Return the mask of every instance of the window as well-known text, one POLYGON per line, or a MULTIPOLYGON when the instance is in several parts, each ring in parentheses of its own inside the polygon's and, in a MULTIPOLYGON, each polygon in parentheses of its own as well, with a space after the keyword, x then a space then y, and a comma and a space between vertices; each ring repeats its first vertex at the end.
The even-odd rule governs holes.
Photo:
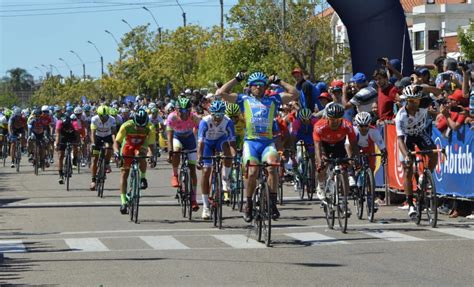
POLYGON ((415 50, 424 50, 425 45, 423 44, 425 43, 424 38, 424 31, 417 31, 419 32, 415 32, 415 50))
POLYGON ((439 47, 439 42, 438 44, 439 36, 439 31, 435 30, 431 30, 429 31, 428 32, 428 49, 431 50, 437 50, 439 47))

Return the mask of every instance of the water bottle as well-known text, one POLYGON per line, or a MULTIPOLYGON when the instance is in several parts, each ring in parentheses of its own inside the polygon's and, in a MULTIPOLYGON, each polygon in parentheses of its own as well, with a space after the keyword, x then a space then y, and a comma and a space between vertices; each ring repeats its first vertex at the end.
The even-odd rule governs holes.
POLYGON ((474 116, 474 94, 472 91, 471 94, 469 102, 469 111, 471 116, 474 116))

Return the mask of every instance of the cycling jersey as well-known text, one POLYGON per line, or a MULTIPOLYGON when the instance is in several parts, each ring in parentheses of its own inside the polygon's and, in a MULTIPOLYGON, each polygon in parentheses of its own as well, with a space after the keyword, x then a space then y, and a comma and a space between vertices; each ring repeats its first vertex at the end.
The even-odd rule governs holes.
POLYGON ((58 133, 60 138, 59 149, 63 151, 65 150, 67 143, 72 143, 76 144, 79 143, 79 134, 77 130, 76 131, 74 127, 71 120, 64 121, 62 120, 58 120, 56 124, 56 133, 58 133))
POLYGON ((264 96, 260 99, 248 94, 239 94, 236 101, 244 115, 246 131, 245 138, 247 140, 273 140, 273 134, 272 130, 273 126, 273 121, 281 104, 281 98, 280 94, 276 94, 270 97, 268 96, 264 96))
POLYGON ((11 127, 13 131, 18 130, 22 130, 22 132, 27 125, 27 119, 23 116, 20 115, 20 116, 13 115, 9 120, 8 125, 11 126, 11 127))
POLYGON ((102 122, 102 121, 98 115, 92 117, 91 122, 91 130, 95 130, 95 132, 96 136, 100 137, 104 137, 111 136, 112 134, 112 128, 115 128, 116 122, 115 124, 115 120, 113 117, 109 116, 106 122, 102 122))
POLYGON ((142 129, 138 129, 133 120, 129 120, 122 125, 116 137, 116 141, 122 144, 122 147, 128 146, 130 147, 139 148, 143 146, 146 147, 155 143, 155 138, 156 134, 153 125, 149 122, 146 127, 142 129))
POLYGON ((179 116, 176 111, 171 113, 170 113, 166 121, 167 131, 173 131, 173 138, 179 138, 188 137, 193 134, 193 130, 199 126, 200 120, 199 116, 195 112, 191 112, 187 119, 188 120, 182 120, 179 116))
MULTIPOLYGON (((373 127, 370 127, 368 132, 366 135, 362 135, 359 130, 360 129, 356 126, 355 125, 354 129, 357 138, 358 146, 363 149, 371 147, 373 147, 374 143, 377 145, 380 150, 382 150, 386 149, 386 147, 382 136, 380 132, 377 128, 373 127)), ((348 141, 345 142, 348 143, 348 141)))
POLYGON ((198 136, 198 142, 210 142, 218 140, 222 138, 228 141, 235 141, 235 136, 234 125, 232 121, 226 116, 224 116, 221 122, 217 126, 212 118, 212 115, 204 116, 199 125, 198 136))
POLYGON ((303 124, 303 122, 299 119, 295 119, 292 124, 291 127, 291 135, 296 136, 296 138, 301 139, 305 139, 309 137, 311 137, 311 143, 312 141, 313 128, 316 123, 318 119, 314 117, 311 117, 309 123, 307 124, 303 124))
POLYGON ((163 124, 163 120, 161 116, 157 115, 156 117, 153 117, 153 115, 149 115, 149 121, 156 127, 158 127, 159 124, 163 124))
POLYGON ((36 135, 43 135, 47 126, 45 126, 43 121, 39 118, 31 118, 28 124, 28 128, 30 132, 30 134, 33 133, 36 135))
POLYGON ((426 129, 428 121, 428 109, 419 108, 414 117, 410 115, 406 112, 406 108, 404 105, 398 112, 395 119, 397 136, 416 136, 421 134, 426 133, 426 129))
POLYGON ((342 119, 342 122, 340 126, 337 130, 332 130, 329 125, 328 119, 321 119, 314 125, 313 136, 314 142, 324 142, 330 144, 335 144, 341 142, 345 142, 346 137, 348 136, 349 142, 353 143, 357 141, 357 138, 353 127, 351 123, 345 119, 342 119))

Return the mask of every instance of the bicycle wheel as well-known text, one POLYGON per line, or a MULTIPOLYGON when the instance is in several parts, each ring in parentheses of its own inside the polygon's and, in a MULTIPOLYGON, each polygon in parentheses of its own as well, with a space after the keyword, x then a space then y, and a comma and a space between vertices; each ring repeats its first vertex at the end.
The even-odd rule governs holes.
MULTIPOLYGON (((415 205, 416 213, 415 222, 418 226, 421 222, 421 220, 424 207, 424 197, 423 190, 420 188, 418 188, 418 184, 417 183, 416 197, 416 201, 415 205)), ((420 185, 422 184, 420 183, 419 183, 420 185)))
POLYGON ((211 216, 213 220, 213 226, 216 227, 217 227, 218 223, 218 217, 217 198, 218 194, 216 178, 216 173, 213 169, 212 173, 211 182, 211 194, 210 199, 212 200, 211 203, 211 216))
POLYGON ((16 155, 15 160, 16 172, 19 172, 20 170, 21 154, 21 144, 22 143, 18 142, 16 148, 16 155))
POLYGON ((190 174, 189 169, 186 171, 188 180, 187 181, 187 188, 186 186, 187 192, 186 190, 188 202, 187 203, 189 207, 188 210, 188 218, 191 222, 192 218, 192 191, 192 180, 190 174))
POLYGON ((333 178, 328 178, 326 182, 326 199, 322 202, 328 227, 328 228, 332 229, 334 228, 335 220, 335 196, 336 192, 335 183, 333 178))
POLYGON ((423 186, 425 202, 425 206, 428 219, 430 224, 433 229, 437 226, 438 211, 437 206, 437 194, 434 180, 430 171, 425 169, 424 174, 424 182, 423 186))
POLYGON ((77 173, 80 174, 80 170, 82 159, 82 154, 81 147, 77 148, 79 149, 77 153, 76 159, 77 169, 77 173))
POLYGON ((296 185, 299 196, 302 201, 304 198, 305 179, 304 177, 305 171, 304 162, 302 161, 300 161, 298 166, 296 178, 296 185))
POLYGON ((100 155, 99 157, 98 170, 96 178, 96 188, 98 196, 99 197, 103 198, 103 194, 105 182, 105 159, 104 157, 100 155))
POLYGON ((240 196, 239 203, 239 212, 241 212, 243 211, 244 193, 244 184, 242 171, 243 170, 239 169, 238 175, 238 187, 240 196))
POLYGON ((187 205, 188 201, 187 197, 186 186, 188 179, 187 180, 187 175, 185 171, 181 170, 180 173, 180 185, 178 193, 179 195, 177 196, 181 199, 180 200, 182 215, 185 219, 186 218, 187 212, 187 205))
POLYGON ((131 170, 129 177, 129 190, 130 198, 128 204, 129 213, 130 217, 130 221, 132 221, 134 220, 135 204, 134 198, 135 194, 135 188, 136 190, 135 183, 136 185, 135 178, 135 173, 132 171, 131 170))
POLYGON ((239 191, 237 185, 237 174, 236 176, 237 171, 236 171, 235 167, 232 167, 230 173, 230 183, 231 195, 230 193, 231 206, 232 210, 235 210, 238 204, 238 197, 239 199, 238 193, 239 191))
POLYGON ((264 241, 267 247, 269 247, 271 243, 271 220, 272 218, 271 213, 271 204, 269 190, 267 183, 263 183, 262 185, 261 183, 260 196, 260 203, 262 230, 264 241))
POLYGON ((376 212, 375 207, 375 201, 376 197, 375 188, 375 180, 373 172, 369 167, 366 171, 365 181, 366 191, 366 199, 367 211, 367 215, 369 222, 374 222, 375 212, 376 212))
POLYGON ((254 194, 253 195, 253 219, 253 226, 254 226, 257 238, 257 241, 261 242, 262 240, 262 231, 263 225, 262 220, 263 222, 262 216, 262 212, 260 202, 260 192, 261 194, 260 186, 258 186, 255 190, 254 194))
POLYGON ((138 169, 135 169, 134 172, 135 173, 134 180, 135 181, 134 186, 133 203, 134 201, 133 208, 133 213, 134 217, 133 220, 135 223, 138 223, 139 206, 140 198, 140 185, 139 178, 138 169))
POLYGON ((65 171, 64 174, 66 181, 66 190, 69 191, 69 186, 71 174, 70 176, 70 165, 72 164, 71 161, 71 157, 70 152, 69 154, 67 149, 66 152, 66 156, 64 168, 65 171))
POLYGON ((348 185, 343 176, 343 174, 338 174, 336 178, 337 201, 337 206, 338 220, 340 228, 343 233, 346 233, 347 229, 348 215, 347 217, 348 209, 348 202, 347 197, 348 189, 348 185))
POLYGON ((222 178, 219 176, 217 176, 216 187, 216 192, 214 200, 217 204, 216 206, 217 210, 218 228, 221 229, 222 229, 222 223, 223 219, 222 212, 223 201, 222 184, 222 178))
POLYGON ((313 162, 311 159, 308 161, 307 174, 306 193, 309 201, 312 201, 315 190, 315 171, 313 162))
POLYGON ((38 176, 39 172, 39 162, 40 158, 39 153, 39 148, 37 143, 35 143, 34 156, 34 174, 38 176))
MULTIPOLYGON (((356 206, 357 216, 358 219, 361 220, 364 214, 364 203, 366 194, 366 190, 368 189, 366 177, 366 170, 362 170, 356 179, 357 182, 361 181, 362 185, 355 188, 355 191, 352 189, 354 196, 354 205, 356 206)), ((366 211, 369 212, 369 210, 366 211)))

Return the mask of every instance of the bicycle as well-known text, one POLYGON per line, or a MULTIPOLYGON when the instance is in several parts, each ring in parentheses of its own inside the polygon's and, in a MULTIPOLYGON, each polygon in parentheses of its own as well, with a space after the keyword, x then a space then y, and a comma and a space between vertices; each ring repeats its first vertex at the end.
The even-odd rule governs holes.
POLYGON ((6 163, 9 153, 9 144, 7 135, 1 135, 2 139, 1 140, 3 144, 2 145, 2 151, 3 167, 7 166, 6 165, 6 163))
POLYGON ((375 154, 360 154, 358 158, 359 162, 358 164, 361 168, 356 177, 357 186, 354 190, 354 195, 353 200, 356 207, 358 220, 363 218, 364 201, 366 203, 367 215, 369 222, 373 222, 375 213, 375 181, 374 174, 369 165, 369 157, 384 156, 383 154, 373 153, 375 154))
POLYGON ((300 181, 301 189, 298 189, 300 197, 300 199, 304 199, 304 194, 306 193, 307 198, 310 202, 313 198, 315 189, 315 185, 316 181, 315 177, 314 158, 310 156, 308 149, 310 147, 314 147, 314 145, 305 144, 302 140, 297 143, 298 174, 297 172, 297 182, 300 181))
POLYGON ((147 159, 151 157, 145 156, 120 156, 124 159, 128 158, 132 159, 128 181, 127 203, 128 211, 130 215, 130 220, 133 222, 138 223, 139 205, 141 193, 140 173, 139 164, 139 159, 147 159))
POLYGON ((188 151, 170 152, 176 154, 180 154, 181 158, 181 165, 179 173, 179 180, 180 184, 177 190, 178 201, 181 207, 182 215, 185 219, 187 216, 189 220, 192 220, 192 195, 191 197, 192 188, 191 175, 190 175, 188 154, 197 152, 194 150, 192 151, 188 151))
POLYGON ((20 166, 22 151, 21 141, 22 135, 18 135, 17 138, 15 153, 15 158, 14 165, 15 163, 16 172, 20 173, 20 166))
POLYGON ((43 172, 45 169, 45 164, 44 159, 45 161, 44 155, 41 159, 41 154, 42 150, 44 152, 44 143, 42 138, 35 137, 34 142, 34 159, 33 163, 34 169, 34 174, 38 176, 39 174, 39 169, 41 168, 43 172))
POLYGON ((348 196, 349 189, 346 170, 343 165, 354 158, 345 158, 325 159, 324 161, 329 164, 325 189, 326 193, 326 197, 321 203, 324 210, 327 223, 330 229, 334 229, 336 210, 337 212, 338 222, 342 232, 346 233, 347 229, 348 215, 347 217, 348 207, 348 196))
POLYGON ((71 179, 73 171, 72 160, 72 145, 74 145, 70 142, 67 142, 66 144, 65 155, 65 160, 63 168, 63 174, 66 180, 66 190, 69 191, 70 181, 70 177, 71 179))
POLYGON ((244 186, 243 177, 242 173, 241 156, 241 150, 237 150, 237 155, 233 162, 230 174, 231 201, 232 210, 238 209, 241 213, 243 208, 244 186))
POLYGON ((222 229, 222 212, 223 200, 222 177, 222 160, 230 159, 234 159, 233 157, 223 156, 219 154, 214 156, 206 157, 202 157, 203 160, 212 160, 211 186, 211 196, 209 197, 211 210, 211 216, 213 219, 213 223, 215 227, 222 229))
POLYGON ((426 211, 426 214, 431 227, 436 229, 438 215, 436 186, 430 170, 428 169, 426 160, 427 156, 433 153, 440 153, 445 154, 445 149, 435 149, 433 150, 425 150, 409 152, 409 156, 414 157, 413 163, 414 169, 413 177, 415 178, 416 188, 416 212, 415 223, 420 226, 423 211, 426 211), (423 181, 419 182, 419 174, 418 163, 423 163, 422 180, 423 181), (421 159, 416 156, 421 155, 421 159))
POLYGON ((279 204, 283 206, 284 205, 283 200, 283 186, 285 182, 292 182, 294 179, 294 175, 289 173, 285 169, 285 161, 289 159, 290 160, 292 160, 293 155, 293 151, 290 149, 286 149, 282 152, 279 152, 280 156, 280 166, 278 170, 279 177, 278 179, 278 183, 277 200, 279 204))
POLYGON ((96 175, 96 184, 97 196, 101 198, 103 198, 103 194, 106 177, 106 163, 105 156, 106 150, 105 146, 102 145, 99 150, 98 167, 96 175))
POLYGON ((258 241, 265 243, 268 248, 271 244, 271 235, 272 213, 272 206, 270 196, 270 192, 268 184, 268 174, 267 167, 279 167, 281 163, 271 164, 265 162, 258 164, 252 164, 248 161, 246 165, 246 179, 248 176, 249 167, 258 167, 258 171, 257 186, 253 194, 253 200, 254 204, 252 212, 253 214, 253 220, 252 224, 255 229, 258 241))

